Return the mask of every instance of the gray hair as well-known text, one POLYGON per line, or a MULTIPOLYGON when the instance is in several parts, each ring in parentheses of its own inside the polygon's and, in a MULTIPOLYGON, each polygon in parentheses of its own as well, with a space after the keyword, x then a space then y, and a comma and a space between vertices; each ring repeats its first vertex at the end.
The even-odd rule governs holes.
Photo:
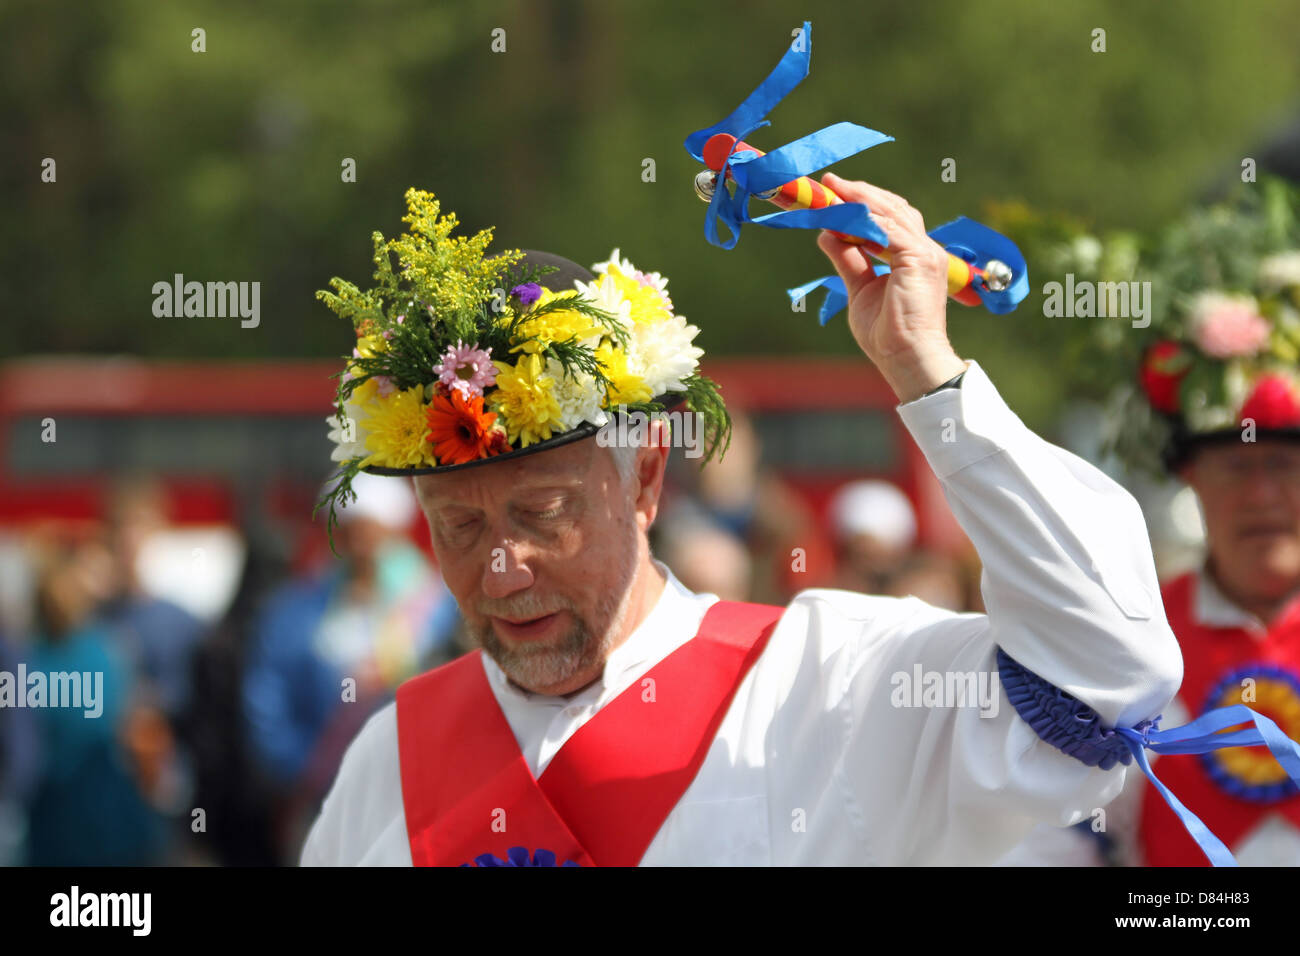
MULTIPOLYGON (((623 485, 628 484, 634 473, 637 454, 640 445, 632 442, 616 441, 607 446, 612 453, 616 470, 623 485)), ((663 420, 663 435, 661 440, 670 442, 672 430, 671 421, 663 420)))
POLYGON ((616 443, 608 446, 613 459, 616 470, 622 485, 627 485, 633 476, 638 448, 634 443, 616 443))

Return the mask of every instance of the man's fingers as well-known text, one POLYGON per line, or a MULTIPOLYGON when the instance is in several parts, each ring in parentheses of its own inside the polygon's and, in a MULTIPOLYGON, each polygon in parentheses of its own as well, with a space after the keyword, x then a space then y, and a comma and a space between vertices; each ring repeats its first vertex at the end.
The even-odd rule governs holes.
POLYGON ((873 216, 890 237, 892 247, 896 240, 905 243, 925 235, 924 220, 920 213, 902 197, 881 188, 862 181, 847 180, 828 171, 822 178, 822 183, 847 202, 864 202, 873 216))

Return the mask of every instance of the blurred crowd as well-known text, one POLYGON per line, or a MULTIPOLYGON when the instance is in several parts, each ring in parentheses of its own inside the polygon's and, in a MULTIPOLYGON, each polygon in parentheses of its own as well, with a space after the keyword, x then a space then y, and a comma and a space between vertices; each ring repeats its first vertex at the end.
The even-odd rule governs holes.
MULTIPOLYGON (((408 480, 362 475, 333 535, 337 558, 320 546, 311 560, 294 562, 253 527, 242 529, 228 595, 188 603, 154 584, 164 576, 210 590, 217 569, 187 562, 186 546, 160 561, 154 543, 178 532, 168 511, 166 487, 155 479, 122 479, 111 486, 102 521, 74 533, 58 525, 10 538, 0 618, 0 670, 103 673, 105 710, 97 719, 69 707, 0 709, 0 863, 48 865, 292 865, 347 746, 368 717, 392 697, 398 683, 470 649, 456 608, 419 533, 421 519, 408 480)), ((720 464, 674 469, 651 540, 655 552, 689 588, 731 599, 783 603, 804 587, 829 586, 876 594, 913 595, 956 611, 981 610, 975 559, 921 548, 913 503, 896 485, 880 480, 849 481, 820 509, 764 467, 753 427, 739 417, 731 449, 720 464)), ((318 545, 326 539, 322 520, 308 527, 318 545)))
POLYGON ((114 490, 102 524, 89 532, 47 528, 23 540, 20 558, 30 585, 25 608, 8 607, 0 640, 0 671, 103 673, 104 710, 98 718, 69 707, 6 707, 0 714, 0 863, 33 865, 290 864, 353 735, 403 679, 455 656, 458 613, 428 557, 409 538, 418 513, 407 482, 372 478, 341 518, 333 540, 339 556, 315 560, 297 569, 248 533, 237 583, 223 612, 207 620, 151 589, 141 573, 143 548, 170 530, 163 487, 149 480, 121 482, 114 490))

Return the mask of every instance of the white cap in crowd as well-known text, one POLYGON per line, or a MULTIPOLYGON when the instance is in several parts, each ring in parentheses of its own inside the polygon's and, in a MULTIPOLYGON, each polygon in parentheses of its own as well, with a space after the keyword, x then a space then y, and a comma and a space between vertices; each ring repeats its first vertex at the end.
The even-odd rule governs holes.
POLYGON ((861 480, 847 484, 838 490, 832 500, 829 512, 832 529, 841 540, 861 535, 868 535, 892 547, 902 549, 909 548, 915 541, 917 530, 915 514, 910 501, 901 490, 889 482, 878 480, 861 480))
POLYGON ((403 530, 410 526, 416 515, 418 506, 413 492, 411 478, 386 477, 361 472, 353 479, 352 488, 356 493, 356 500, 338 509, 338 520, 341 525, 359 518, 369 518, 395 530, 403 530))

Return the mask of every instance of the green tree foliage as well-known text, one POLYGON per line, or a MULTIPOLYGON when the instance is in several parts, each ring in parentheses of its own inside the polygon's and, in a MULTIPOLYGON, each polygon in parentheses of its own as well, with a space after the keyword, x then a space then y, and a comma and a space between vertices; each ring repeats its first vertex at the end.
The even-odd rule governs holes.
MULTIPOLYGON (((122 351, 149 356, 323 357, 340 354, 350 333, 312 298, 327 276, 363 274, 372 251, 358 236, 397 232, 395 209, 408 186, 434 190, 470 232, 492 225, 498 248, 545 248, 584 263, 605 258, 613 246, 673 279, 674 297, 712 355, 754 351, 846 353, 854 347, 841 319, 820 330, 813 313, 790 313, 783 289, 829 270, 810 235, 749 229, 733 252, 710 247, 701 235, 704 209, 690 188, 697 166, 680 145, 688 132, 722 118, 768 72, 805 15, 813 22, 812 73, 752 139, 768 150, 832 122, 851 119, 897 139, 837 165, 839 174, 871 181, 906 196, 934 226, 959 214, 990 218, 990 200, 1079 219, 1092 231, 1153 227, 1238 170, 1242 158, 1294 110, 1300 85, 1300 7, 1259 2, 1045 4, 1005 0, 791 6, 773 0, 705 5, 678 0, 648 4, 538 0, 465 4, 399 0, 371 3, 123 0, 112 4, 10 2, 0 7, 3 215, 0 219, 0 266, 12 312, 1 354, 122 351), (191 280, 260 280, 263 319, 256 331, 222 319, 158 319, 151 314, 151 286, 179 272, 191 280), (57 160, 57 184, 39 179, 44 157, 57 160), (957 182, 939 177, 944 158, 957 160, 957 182), (206 30, 206 53, 191 50, 193 29, 206 30), (356 160, 356 183, 343 182, 342 162, 356 160), (1106 53, 1093 52, 1095 29, 1106 30, 1106 53), (493 30, 504 29, 505 52, 493 52, 493 30)), ((1062 402, 1062 330, 1029 299, 1012 317, 952 306, 950 327, 959 350, 980 359, 1028 421, 1041 423, 1062 402)), ((1031 261, 1035 289, 1049 278, 1031 261)))

